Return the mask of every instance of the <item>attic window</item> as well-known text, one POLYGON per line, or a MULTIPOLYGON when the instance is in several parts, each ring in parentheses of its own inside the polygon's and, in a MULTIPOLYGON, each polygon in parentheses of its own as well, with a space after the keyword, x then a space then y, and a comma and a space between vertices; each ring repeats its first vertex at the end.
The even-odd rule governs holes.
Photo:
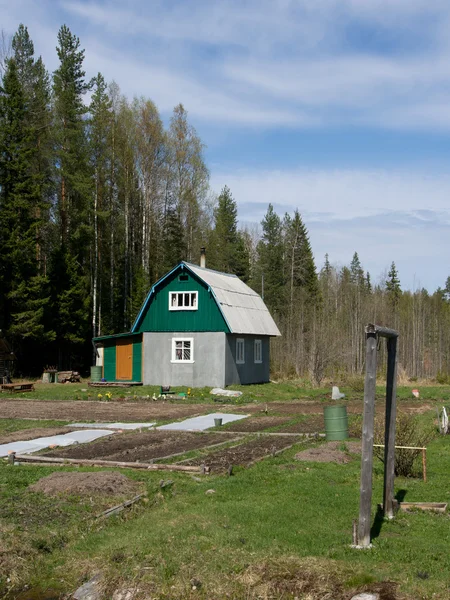
POLYGON ((180 282, 184 282, 189 280, 189 276, 186 274, 180 274, 178 278, 178 279, 180 282))
POLYGON ((198 306, 198 292, 196 291, 186 292, 169 292, 169 311, 188 310, 197 310, 198 306))

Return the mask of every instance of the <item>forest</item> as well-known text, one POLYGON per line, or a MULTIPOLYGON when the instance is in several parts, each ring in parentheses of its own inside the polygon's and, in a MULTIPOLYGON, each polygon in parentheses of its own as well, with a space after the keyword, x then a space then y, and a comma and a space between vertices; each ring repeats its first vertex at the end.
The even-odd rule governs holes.
POLYGON ((0 63, 0 330, 11 343, 18 358, 17 375, 38 376, 46 365, 77 369, 86 375, 93 357, 92 336, 128 331, 151 285, 181 260, 198 263, 200 247, 207 247, 207 267, 238 275, 263 296, 283 335, 272 343, 272 378, 303 377, 318 386, 325 378, 358 377, 364 370, 364 324, 374 322, 400 330, 399 369, 401 377, 437 379, 441 383, 450 382, 450 279, 432 294, 423 289, 403 290, 394 261, 386 277, 375 284, 363 267, 356 251, 348 266, 334 265, 327 254, 322 263, 316 265, 306 226, 299 211, 279 216, 270 204, 259 228, 238 225, 237 202, 228 186, 217 193, 209 186, 209 171, 204 159, 204 146, 181 103, 175 107, 167 124, 150 98, 127 99, 115 82, 107 83, 101 73, 89 81, 83 69, 84 53, 79 40, 65 25, 57 33, 58 68, 50 75, 41 58, 36 56, 27 28, 23 24, 9 41, 4 37, 0 63))

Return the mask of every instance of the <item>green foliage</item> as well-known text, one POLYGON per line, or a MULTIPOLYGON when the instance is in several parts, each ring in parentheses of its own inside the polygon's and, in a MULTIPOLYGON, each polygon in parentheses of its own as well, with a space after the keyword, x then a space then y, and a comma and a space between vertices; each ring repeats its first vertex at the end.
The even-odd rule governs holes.
MULTIPOLYGON (((426 447, 436 434, 433 426, 429 424, 425 425, 414 415, 403 413, 399 413, 396 417, 395 446, 401 446, 418 448, 414 450, 403 448, 395 448, 395 475, 405 477, 417 476, 415 469, 415 463, 417 458, 423 454, 421 448, 426 447)), ((384 421, 381 417, 377 417, 375 421, 374 436, 374 444, 384 445, 385 441, 385 427, 384 421)), ((374 447, 374 454, 384 463, 384 448, 378 448, 374 447)))
POLYGON ((210 237, 210 243, 208 249, 208 266, 219 271, 235 274, 245 281, 249 279, 249 254, 245 243, 243 234, 237 230, 237 204, 233 197, 229 188, 225 185, 218 198, 218 203, 214 213, 214 227, 210 237))
POLYGON ((399 279, 397 270, 394 262, 392 262, 391 267, 388 273, 388 278, 385 283, 386 283, 386 288, 389 300, 394 310, 398 305, 401 294, 400 280, 399 279))

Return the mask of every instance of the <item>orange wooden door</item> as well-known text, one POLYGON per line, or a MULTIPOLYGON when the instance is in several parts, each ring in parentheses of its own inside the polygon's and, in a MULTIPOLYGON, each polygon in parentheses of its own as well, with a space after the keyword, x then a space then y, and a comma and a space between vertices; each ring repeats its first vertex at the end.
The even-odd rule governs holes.
POLYGON ((132 344, 127 341, 128 340, 120 341, 118 339, 116 346, 116 380, 132 380, 132 344))

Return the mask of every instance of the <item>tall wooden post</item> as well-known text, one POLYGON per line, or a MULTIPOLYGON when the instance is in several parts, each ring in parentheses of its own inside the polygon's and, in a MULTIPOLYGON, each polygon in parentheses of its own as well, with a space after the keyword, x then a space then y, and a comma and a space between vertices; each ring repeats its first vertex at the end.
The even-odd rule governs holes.
POLYGON ((395 467, 395 436, 396 414, 396 390, 397 368, 397 336, 387 338, 387 349, 388 353, 387 360, 386 404, 385 425, 384 477, 383 510, 385 516, 391 519, 394 517, 393 506, 395 467))
POLYGON ((366 370, 364 396, 364 408, 363 421, 362 444, 361 479, 360 490, 360 506, 358 532, 358 545, 361 547, 370 547, 370 542, 372 487, 373 447, 376 383, 377 361, 377 339, 374 325, 366 327, 366 370))

